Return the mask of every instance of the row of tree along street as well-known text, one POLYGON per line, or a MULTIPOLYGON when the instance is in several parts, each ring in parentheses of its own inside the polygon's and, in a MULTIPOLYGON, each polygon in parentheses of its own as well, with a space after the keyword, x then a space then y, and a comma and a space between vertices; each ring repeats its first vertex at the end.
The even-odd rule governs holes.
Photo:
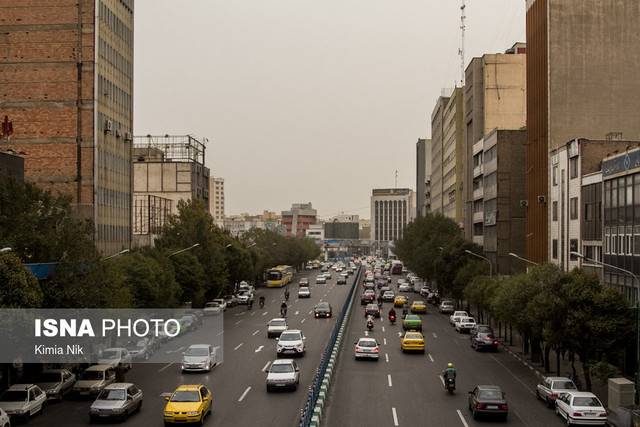
POLYGON ((625 366, 625 372, 634 372, 635 339, 634 314, 627 300, 616 291, 601 284, 597 276, 578 270, 567 273, 550 264, 539 266, 519 275, 488 277, 488 264, 470 256, 466 251, 482 254, 481 248, 465 240, 455 222, 439 214, 430 213, 407 226, 402 239, 396 242, 396 253, 411 270, 436 286, 442 296, 457 300, 459 304, 474 307, 477 312, 477 322, 482 323, 497 322, 507 328, 516 330, 523 339, 523 352, 531 354, 532 361, 543 363, 546 371, 550 370, 550 353, 569 357, 575 375, 576 356, 581 365, 586 388, 591 389, 592 373, 600 378, 616 374, 616 366, 625 366))
POLYGON ((93 242, 94 228, 91 222, 77 218, 73 213, 68 199, 53 195, 32 185, 0 177, 0 248, 12 248, 0 254, 0 307, 106 308, 153 308, 178 306, 187 301, 198 307, 208 300, 233 291, 234 284, 242 280, 261 282, 265 269, 280 264, 299 266, 320 255, 316 243, 306 239, 290 238, 265 230, 256 230, 237 238, 217 227, 204 204, 198 201, 179 202, 177 215, 170 218, 153 247, 141 248, 106 260, 97 250, 93 242), (23 263, 55 263, 55 271, 51 278, 39 281, 24 267, 23 263), (191 250, 175 253, 192 246, 191 250))

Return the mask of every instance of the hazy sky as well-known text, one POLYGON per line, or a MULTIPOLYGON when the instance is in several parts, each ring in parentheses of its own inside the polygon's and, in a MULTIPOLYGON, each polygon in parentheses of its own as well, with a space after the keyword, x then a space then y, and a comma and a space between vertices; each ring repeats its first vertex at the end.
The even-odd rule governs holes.
MULTIPOLYGON (((369 198, 373 187, 393 187, 395 169, 399 171, 398 186, 415 188, 415 141, 430 134, 429 122, 432 109, 443 87, 452 87, 461 76, 458 49, 460 42, 460 0, 137 0, 135 16, 135 134, 191 134, 209 138, 207 161, 213 175, 226 178, 227 214, 287 209, 291 203, 311 201, 322 217, 344 212, 369 217, 369 198)), ((521 0, 467 0, 467 60, 485 53, 501 52, 525 38, 525 2, 521 0)))

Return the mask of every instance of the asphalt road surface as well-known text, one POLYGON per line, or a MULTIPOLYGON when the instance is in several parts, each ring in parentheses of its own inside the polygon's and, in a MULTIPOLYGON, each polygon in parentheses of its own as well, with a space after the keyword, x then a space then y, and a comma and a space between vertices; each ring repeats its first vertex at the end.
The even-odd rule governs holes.
MULTIPOLYGON (((224 314, 224 362, 209 373, 181 373, 179 364, 137 364, 126 375, 126 381, 135 383, 144 391, 144 400, 142 410, 119 425, 132 426, 162 426, 164 402, 160 394, 173 391, 178 385, 203 383, 213 391, 213 415, 206 420, 205 425, 230 426, 274 426, 285 427, 298 425, 300 410, 306 398, 306 394, 335 321, 335 317, 330 319, 314 319, 312 308, 321 300, 330 302, 336 315, 345 301, 351 284, 355 276, 349 276, 348 285, 336 285, 337 273, 332 272, 333 278, 324 285, 316 285, 314 279, 319 270, 297 273, 290 287, 291 295, 288 311, 289 328, 300 328, 306 336, 306 355, 298 360, 301 370, 300 386, 296 392, 267 393, 265 383, 267 369, 276 356, 276 340, 267 338, 266 325, 271 318, 280 317, 279 310, 283 298, 284 289, 258 289, 252 311, 243 306, 228 309, 224 314), (297 282, 302 276, 310 279, 311 298, 297 300, 297 282), (266 299, 265 309, 259 309, 257 302, 259 295, 264 295, 266 299)), ((89 425, 88 409, 91 404, 90 400, 82 401, 69 398, 62 402, 47 405, 43 415, 34 417, 27 425, 69 427, 89 425)), ((179 347, 169 351, 179 351, 179 347)))
MULTIPOLYGON (((470 348, 469 334, 458 334, 448 322, 448 316, 439 314, 435 306, 428 304, 428 314, 422 316, 426 347, 426 354, 402 354, 399 333, 402 329, 400 321, 391 326, 385 316, 392 303, 384 303, 382 321, 377 321, 370 336, 377 338, 381 348, 379 361, 354 361, 354 341, 366 334, 366 325, 362 307, 356 299, 328 401, 323 425, 330 427, 353 426, 400 426, 465 427, 479 425, 505 425, 531 427, 546 426, 558 426, 563 424, 553 409, 549 409, 534 396, 537 379, 533 372, 505 352, 493 353, 477 352, 470 348), (473 420, 467 405, 468 392, 476 385, 499 385, 506 394, 510 413, 506 423, 498 420, 473 420), (440 375, 450 361, 457 367, 457 389, 454 395, 449 395, 444 390, 440 375)), ((406 293, 410 300, 423 300, 418 294, 406 293)), ((361 285, 356 293, 357 299, 362 291, 361 285)), ((397 293, 395 276, 393 290, 397 293)))

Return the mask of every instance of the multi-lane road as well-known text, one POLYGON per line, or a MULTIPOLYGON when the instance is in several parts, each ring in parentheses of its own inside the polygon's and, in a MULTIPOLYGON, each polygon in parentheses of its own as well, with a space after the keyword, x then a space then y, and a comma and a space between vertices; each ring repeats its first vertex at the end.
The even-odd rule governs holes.
MULTIPOLYGON (((458 334, 448 322, 448 316, 438 314, 434 305, 428 305, 428 314, 421 316, 426 344, 426 354, 403 354, 400 348, 401 321, 391 326, 385 317, 386 311, 391 307, 391 303, 384 303, 382 321, 376 321, 373 332, 367 335, 376 338, 380 345, 380 361, 354 361, 352 344, 359 338, 365 336, 366 325, 362 306, 356 301, 352 309, 352 314, 329 398, 324 425, 332 427, 347 426, 405 426, 466 427, 476 425, 493 425, 492 421, 473 421, 467 406, 467 393, 476 385, 499 385, 506 393, 510 411, 507 425, 531 427, 562 425, 561 419, 534 397, 534 391, 537 380, 533 372, 505 352, 494 353, 476 352, 470 348, 469 335, 458 334), (440 375, 449 361, 457 367, 457 392, 450 396, 444 390, 440 375)), ((406 293, 410 300, 423 299, 418 294, 406 293)), ((392 288, 397 294, 395 282, 392 288)), ((497 425, 506 425, 498 420, 497 425)), ((361 286, 356 294, 361 292, 361 286)))
MULTIPOLYGON (((137 364, 126 375, 126 380, 139 386, 145 392, 142 410, 120 425, 143 426, 162 426, 164 402, 160 394, 173 391, 178 384, 206 384, 213 392, 213 415, 205 421, 205 425, 231 426, 297 426, 306 394, 336 319, 315 319, 312 312, 315 305, 321 300, 329 302, 333 307, 335 314, 341 309, 355 276, 349 276, 348 285, 336 285, 337 273, 333 272, 333 278, 325 284, 316 285, 314 280, 318 270, 297 274, 291 286, 291 296, 288 311, 289 328, 300 328, 306 336, 306 355, 298 360, 301 370, 301 381, 297 392, 267 393, 265 384, 266 372, 270 364, 276 357, 276 340, 267 338, 266 324, 271 318, 280 317, 279 311, 284 293, 283 289, 257 289, 256 302, 250 312, 245 306, 233 307, 224 313, 224 362, 209 373, 182 374, 179 364, 157 364, 151 363, 137 364), (297 299, 297 281, 302 277, 308 277, 311 284, 311 299, 297 299), (264 309, 258 309, 257 298, 263 294, 267 300, 264 309)), ((37 416, 28 423, 33 426, 84 426, 89 424, 88 411, 91 401, 68 400, 48 405, 42 416, 37 416)), ((213 335, 208 342, 216 341, 213 335)))

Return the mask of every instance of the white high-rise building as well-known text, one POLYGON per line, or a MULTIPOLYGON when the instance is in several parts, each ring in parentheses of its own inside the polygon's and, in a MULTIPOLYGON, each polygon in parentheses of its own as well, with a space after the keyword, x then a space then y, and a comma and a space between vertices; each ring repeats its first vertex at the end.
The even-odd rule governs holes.
POLYGON ((209 199, 210 203, 210 213, 218 227, 224 227, 225 211, 225 199, 224 178, 214 177, 210 177, 210 195, 209 199))
POLYGON ((387 242, 396 240, 402 237, 404 229, 415 217, 416 196, 414 190, 403 188, 394 188, 392 189, 373 189, 371 199, 371 240, 378 242, 387 242))

